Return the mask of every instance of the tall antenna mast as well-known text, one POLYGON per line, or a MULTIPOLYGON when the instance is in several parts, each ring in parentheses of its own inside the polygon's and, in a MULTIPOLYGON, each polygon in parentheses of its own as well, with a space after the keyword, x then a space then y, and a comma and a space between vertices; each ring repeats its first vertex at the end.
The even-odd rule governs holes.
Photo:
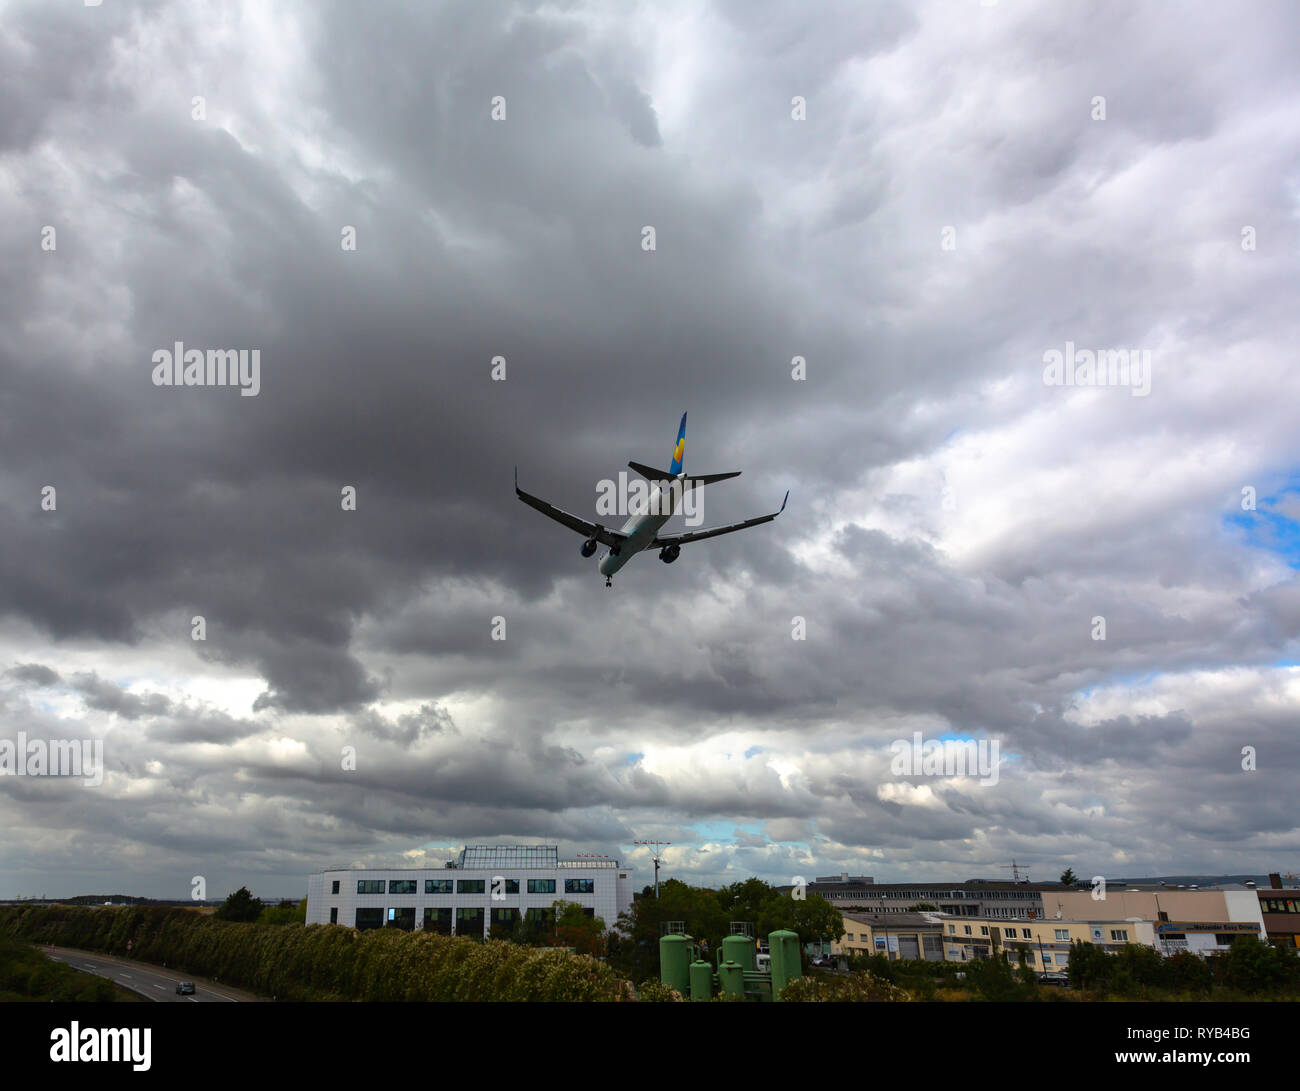
POLYGON ((660 849, 669 846, 673 843, 658 841, 634 841, 633 845, 643 846, 652 848, 652 856, 655 872, 655 895, 657 900, 659 897, 659 870, 661 862, 660 849))
POLYGON ((1010 865, 1001 865, 1001 869, 1009 869, 1013 871, 1013 881, 1017 883, 1029 881, 1029 868, 1018 865, 1014 858, 1010 865), (1024 880, 1021 879, 1021 872, 1024 871, 1024 880))

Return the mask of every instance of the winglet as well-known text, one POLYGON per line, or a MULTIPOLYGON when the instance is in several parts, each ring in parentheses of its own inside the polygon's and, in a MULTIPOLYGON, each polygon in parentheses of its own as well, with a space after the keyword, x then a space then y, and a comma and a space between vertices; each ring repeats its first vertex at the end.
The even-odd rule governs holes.
POLYGON ((787 490, 786 494, 778 514, 782 513, 784 511, 789 495, 789 490, 787 490))
POLYGON ((516 464, 514 468, 514 480, 516 492, 518 492, 518 469, 516 464))

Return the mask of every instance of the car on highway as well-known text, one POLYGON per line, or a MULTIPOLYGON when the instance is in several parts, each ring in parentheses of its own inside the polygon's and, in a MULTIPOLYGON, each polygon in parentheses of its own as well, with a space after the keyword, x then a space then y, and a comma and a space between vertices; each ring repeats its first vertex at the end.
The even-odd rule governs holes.
POLYGON ((195 993, 195 986, 193 982, 187 981, 182 981, 177 984, 175 992, 179 995, 191 995, 195 993))

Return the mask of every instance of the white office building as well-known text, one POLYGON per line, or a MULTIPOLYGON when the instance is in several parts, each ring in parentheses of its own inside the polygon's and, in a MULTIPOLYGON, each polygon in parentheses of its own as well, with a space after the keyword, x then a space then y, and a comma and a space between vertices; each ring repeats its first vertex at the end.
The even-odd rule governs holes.
POLYGON ((620 913, 632 906, 634 870, 608 857, 588 857, 560 860, 558 846, 467 846, 442 868, 398 869, 326 868, 309 876, 306 923, 334 923, 361 930, 386 927, 486 938, 494 924, 507 926, 526 918, 540 924, 550 919, 555 901, 575 903, 613 929, 620 913))

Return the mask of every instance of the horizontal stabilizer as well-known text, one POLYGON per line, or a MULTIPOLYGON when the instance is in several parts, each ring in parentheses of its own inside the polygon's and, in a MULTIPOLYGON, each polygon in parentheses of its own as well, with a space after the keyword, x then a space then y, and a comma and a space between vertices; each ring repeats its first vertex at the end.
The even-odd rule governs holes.
POLYGON ((674 475, 666 471, 658 470, 644 464, 634 461, 629 461, 628 466, 650 481, 669 481, 674 480, 674 475))
POLYGON ((685 479, 687 485, 692 487, 701 486, 740 476, 741 470, 732 472, 702 475, 694 475, 685 479))

